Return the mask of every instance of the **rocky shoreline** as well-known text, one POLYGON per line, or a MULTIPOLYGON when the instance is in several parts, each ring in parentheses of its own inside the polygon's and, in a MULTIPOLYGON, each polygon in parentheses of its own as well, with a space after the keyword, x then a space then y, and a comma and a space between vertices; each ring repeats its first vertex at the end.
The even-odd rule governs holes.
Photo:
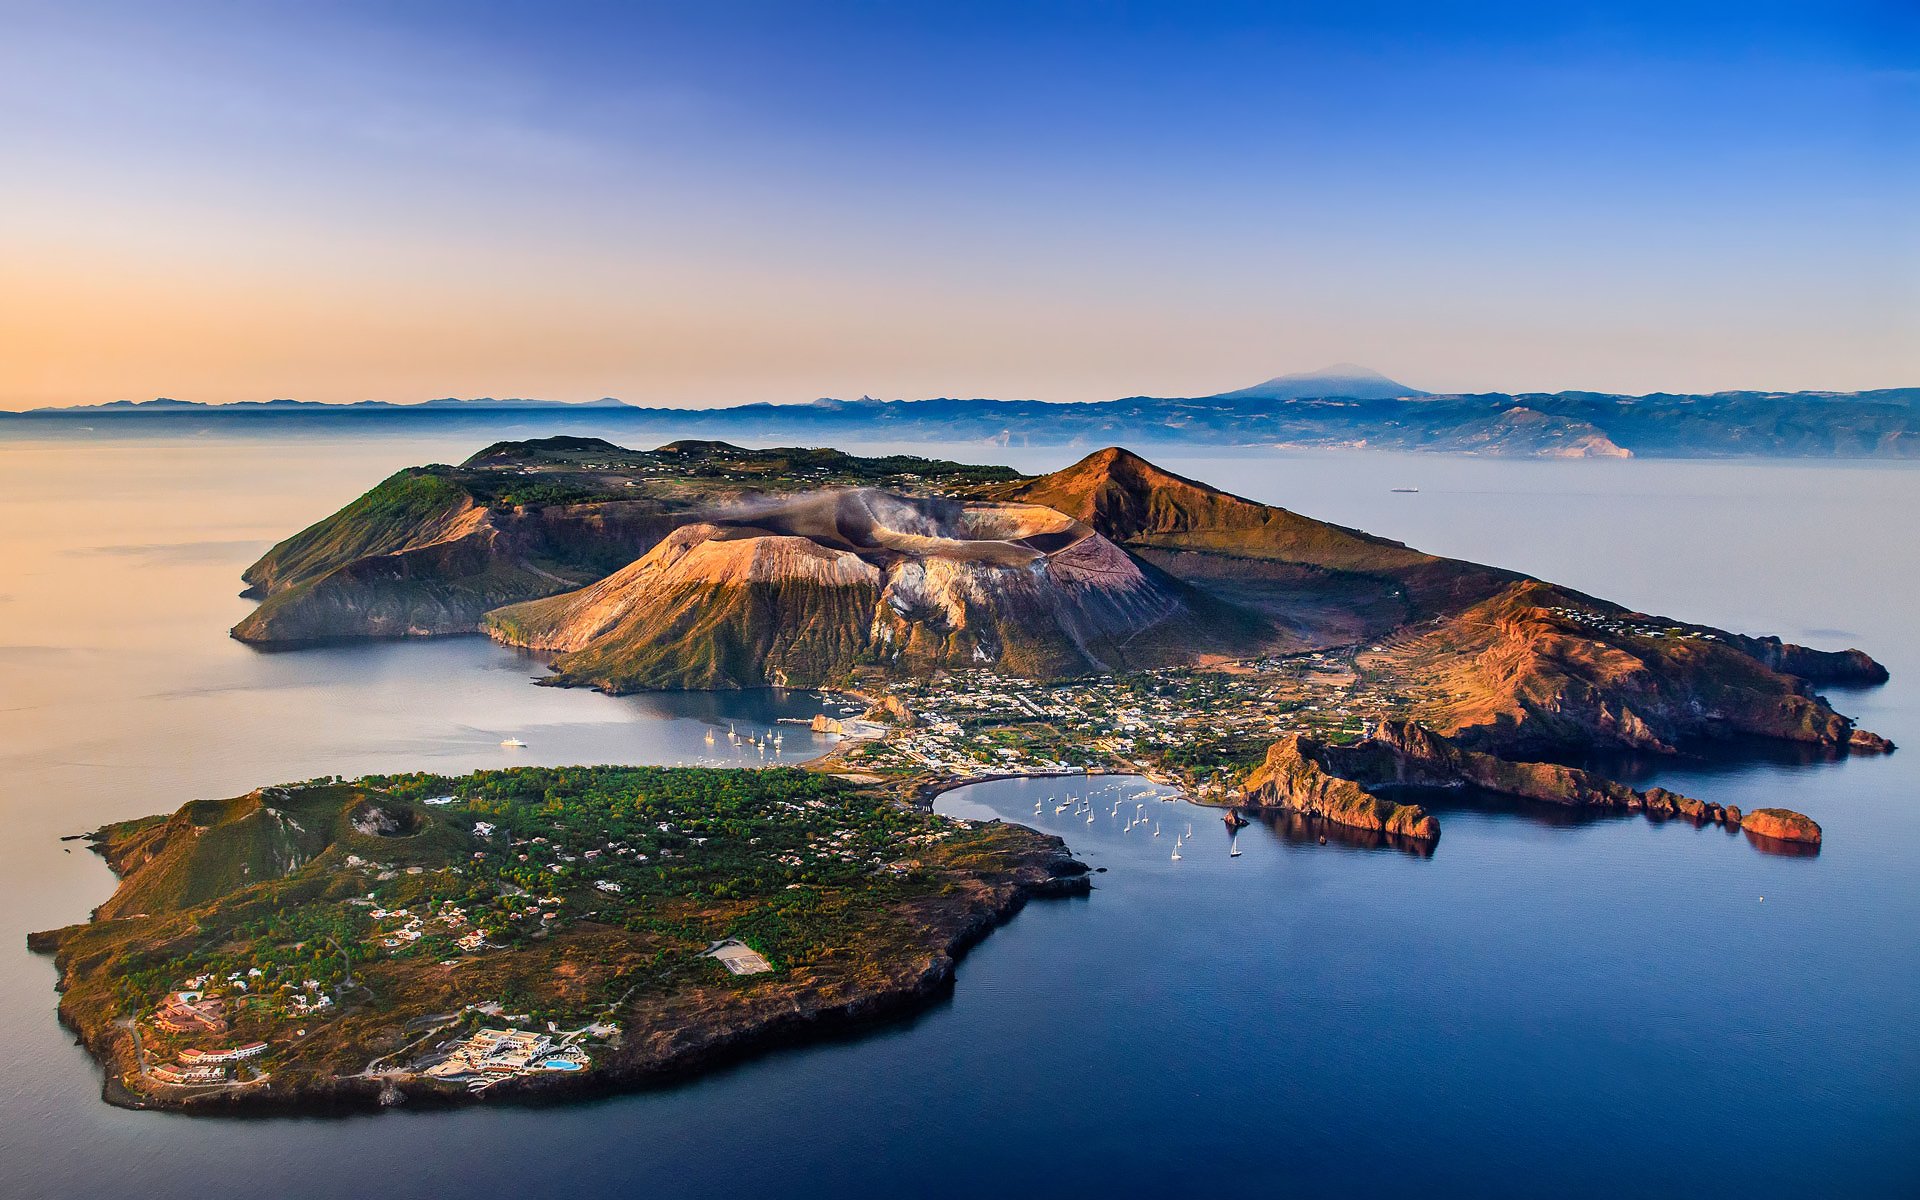
POLYGON ((1805 815, 1779 807, 1743 814, 1737 806, 1720 806, 1657 787, 1639 790, 1579 768, 1554 763, 1517 761, 1473 749, 1413 722, 1383 722, 1370 737, 1349 745, 1335 745, 1296 733, 1276 742, 1246 784, 1243 803, 1246 808, 1286 810, 1356 828, 1423 840, 1439 838, 1439 822, 1420 805, 1397 799, 1408 792, 1476 790, 1505 798, 1576 808, 1620 811, 1738 828, 1777 841, 1819 845, 1820 826, 1805 815))
POLYGON ((802 1046, 841 1039, 923 1012, 953 991, 956 969, 967 954, 1034 899, 1086 896, 1092 891, 1089 869, 1066 853, 1062 842, 1058 856, 1042 867, 1026 870, 966 909, 931 959, 863 992, 810 1002, 803 996, 776 996, 717 1015, 717 1019, 675 1030, 663 1041, 650 1039, 608 1058, 593 1071, 528 1078, 511 1087, 473 1093, 414 1075, 353 1076, 303 1083, 296 1089, 274 1089, 270 1082, 254 1090, 175 1095, 137 1093, 123 1083, 128 1048, 123 1037, 101 1038, 60 1018, 95 1059, 107 1066, 101 1099, 119 1108, 236 1116, 299 1115, 352 1115, 395 1106, 448 1109, 477 1104, 524 1106, 569 1103, 684 1082, 721 1067, 802 1046))
MULTIPOLYGON (((215 1085, 170 1084, 156 1077, 150 1044, 143 1049, 140 1016, 102 998, 111 992, 115 962, 149 943, 139 931, 160 920, 154 947, 178 943, 173 914, 97 916, 91 924, 29 934, 30 950, 52 956, 60 975, 59 1021, 103 1068, 102 1099, 121 1108, 233 1116, 358 1113, 398 1105, 434 1108, 471 1104, 548 1104, 672 1084, 724 1065, 791 1047, 857 1035, 861 1030, 922 1012, 952 990, 959 961, 1033 899, 1084 896, 1091 892, 1091 873, 1058 838, 1004 822, 972 823, 972 830, 1005 829, 981 845, 993 847, 946 869, 944 887, 905 895, 892 910, 899 934, 880 948, 754 978, 749 987, 719 971, 661 991, 646 990, 618 1008, 618 1034, 594 1051, 590 1070, 528 1073, 481 1091, 427 1075, 420 1060, 389 1069, 381 1041, 364 1042, 353 1073, 311 1062, 297 1051, 256 1080, 241 1078, 215 1085)), ((152 822, 136 822, 102 831, 90 840, 126 883, 156 860, 131 848, 152 822)))

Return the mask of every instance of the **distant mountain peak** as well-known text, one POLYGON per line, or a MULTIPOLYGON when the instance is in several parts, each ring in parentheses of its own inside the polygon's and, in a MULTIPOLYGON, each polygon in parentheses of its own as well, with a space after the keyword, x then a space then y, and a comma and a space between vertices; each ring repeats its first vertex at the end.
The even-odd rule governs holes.
POLYGON ((1363 365, 1342 362, 1314 371, 1280 375, 1250 387, 1218 394, 1207 399, 1260 399, 1283 400, 1339 397, 1357 399, 1391 399, 1409 396, 1424 396, 1430 393, 1409 387, 1363 365))

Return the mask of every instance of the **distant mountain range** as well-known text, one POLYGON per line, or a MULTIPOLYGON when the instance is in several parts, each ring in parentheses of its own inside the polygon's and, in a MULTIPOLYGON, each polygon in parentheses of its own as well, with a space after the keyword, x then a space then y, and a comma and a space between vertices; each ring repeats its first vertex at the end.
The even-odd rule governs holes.
POLYGON ((285 426, 336 427, 342 422, 432 422, 561 430, 630 431, 822 442, 883 440, 1030 445, 1098 445, 1117 441, 1310 448, 1363 448, 1543 457, 1732 456, 1920 458, 1920 387, 1844 393, 1753 391, 1633 396, 1598 392, 1435 394, 1413 388, 1355 364, 1340 364, 1315 372, 1280 376, 1249 387, 1197 398, 1136 397, 1080 403, 985 399, 839 400, 697 409, 641 407, 610 398, 581 403, 516 398, 442 399, 408 405, 381 401, 331 404, 284 399, 216 405, 167 399, 0 413, 0 428, 93 421, 165 420, 169 427, 235 428, 268 420, 285 426))

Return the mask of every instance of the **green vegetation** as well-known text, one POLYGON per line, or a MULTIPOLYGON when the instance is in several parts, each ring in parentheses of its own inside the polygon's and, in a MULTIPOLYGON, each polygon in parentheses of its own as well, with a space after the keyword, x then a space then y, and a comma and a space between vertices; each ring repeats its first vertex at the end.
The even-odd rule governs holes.
POLYGON ((243 574, 263 604, 234 628, 234 636, 253 643, 289 645, 343 638, 415 636, 474 632, 489 611, 573 590, 612 574, 705 507, 750 496, 828 487, 877 486, 912 493, 958 497, 1025 478, 1007 467, 970 465, 906 455, 864 458, 829 449, 782 448, 751 450, 719 442, 677 442, 652 451, 629 450, 595 438, 555 437, 493 444, 458 466, 437 465, 401 471, 332 515, 278 544, 243 574))
MULTIPOLYGON (((62 1014, 136 1091, 156 1086, 141 1071, 192 1050, 260 1040, 269 1048, 246 1066, 292 1085, 328 1086, 404 1046, 422 1028, 490 1021, 601 1030, 684 1020, 689 1005, 716 1021, 827 997, 909 986, 944 952, 982 894, 1004 897, 1047 877, 1058 844, 1019 826, 959 823, 898 804, 885 793, 808 771, 586 767, 513 769, 453 778, 422 774, 311 782, 187 805, 168 818, 119 823, 94 834, 96 845, 125 877, 96 922, 34 936, 36 948, 55 951, 63 973, 62 1014), (175 1029, 159 1019, 177 992, 201 995, 225 1013, 221 1029, 175 1029), (724 938, 737 938, 766 958, 771 971, 735 977, 702 952, 724 938)), ((237 1072, 212 1087, 250 1087, 254 1076, 237 1072)))
POLYGON ((372 555, 387 554, 435 536, 470 502, 467 492, 452 475, 453 468, 438 466, 403 470, 385 480, 335 514, 279 543, 243 575, 247 582, 268 589, 286 588, 319 576, 343 563, 372 555))

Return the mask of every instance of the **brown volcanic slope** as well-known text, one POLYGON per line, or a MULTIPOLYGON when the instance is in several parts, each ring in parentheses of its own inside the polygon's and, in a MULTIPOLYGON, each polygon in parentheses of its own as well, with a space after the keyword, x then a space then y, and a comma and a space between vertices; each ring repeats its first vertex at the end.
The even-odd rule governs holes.
POLYGON ((243 575, 261 605, 232 631, 250 644, 289 646, 342 638, 426 636, 476 632, 483 614, 502 605, 574 590, 624 567, 672 531, 712 507, 767 493, 789 493, 840 484, 951 488, 1019 477, 1007 468, 971 466, 910 456, 862 458, 827 449, 748 449, 712 441, 680 441, 649 451, 629 450, 595 438, 556 437, 491 445, 458 466, 427 466, 399 472, 340 510, 276 545, 243 575))
MULTIPOLYGON (((1689 742, 1726 737, 1758 737, 1836 747, 1880 748, 1869 733, 1855 737, 1852 725, 1797 677, 1774 669, 1744 646, 1749 640, 1697 626, 1679 626, 1529 579, 1486 601, 1392 641, 1382 652, 1361 656, 1367 668, 1427 682, 1439 695, 1416 715, 1436 732, 1511 753, 1598 744, 1667 752, 1689 742)), ((1817 677, 1871 681, 1885 672, 1858 652, 1827 655, 1792 649, 1802 669, 1817 677)))
POLYGON ((1038 504, 960 502, 853 489, 758 501, 683 527, 630 566, 581 591, 504 608, 487 617, 487 631, 503 641, 559 653, 559 680, 615 689, 822 684, 863 663, 912 669, 989 664, 1023 676, 1052 677, 1187 661, 1200 652, 1251 653, 1269 639, 1261 620, 1220 606, 1135 560, 1081 523, 1038 504))
POLYGON ((1269 614, 1294 634, 1294 649, 1343 644, 1374 637, 1415 620, 1486 599, 1522 575, 1426 554, 1391 540, 1241 498, 1164 470, 1121 448, 1107 448, 1049 476, 993 489, 996 496, 1046 505, 1081 520, 1146 561, 1228 599, 1269 614))
POLYGON ((1756 736, 1834 747, 1885 748, 1812 693, 1807 681, 1877 683, 1886 670, 1858 650, 1828 653, 1630 612, 1617 605, 1500 569, 1420 553, 1404 545, 1218 491, 1165 471, 1122 449, 1109 447, 1055 474, 992 489, 992 495, 1050 506, 1075 517, 1170 575, 1269 616, 1300 646, 1385 640, 1386 649, 1360 658, 1371 673, 1418 684, 1436 695, 1419 716, 1434 728, 1486 748, 1532 751, 1610 746, 1663 749, 1706 738, 1756 736))

